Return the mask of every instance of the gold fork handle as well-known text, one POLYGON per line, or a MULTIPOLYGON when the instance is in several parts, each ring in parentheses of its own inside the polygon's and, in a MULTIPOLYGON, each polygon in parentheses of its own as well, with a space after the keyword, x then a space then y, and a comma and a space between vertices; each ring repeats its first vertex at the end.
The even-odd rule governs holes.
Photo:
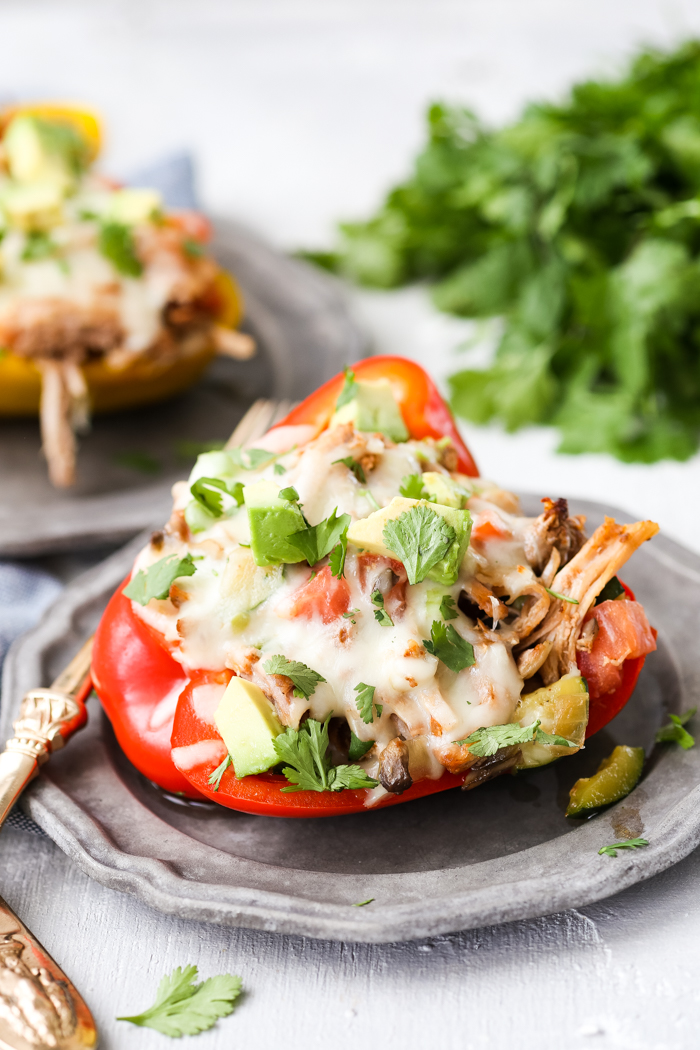
POLYGON ((83 726, 87 719, 85 700, 90 688, 90 667, 92 648, 92 637, 84 645, 68 666, 56 679, 50 689, 36 689, 27 693, 22 702, 19 718, 13 723, 14 734, 0 754, 0 828, 24 788, 37 774, 40 765, 44 763, 53 751, 62 748, 72 733, 83 726))

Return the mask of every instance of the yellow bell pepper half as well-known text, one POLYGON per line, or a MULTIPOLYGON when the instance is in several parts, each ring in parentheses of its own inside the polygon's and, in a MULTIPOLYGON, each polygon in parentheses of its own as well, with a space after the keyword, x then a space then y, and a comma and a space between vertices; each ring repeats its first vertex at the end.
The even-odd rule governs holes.
POLYGON ((85 141, 89 151, 89 162, 93 162, 100 152, 103 137, 100 119, 96 113, 82 107, 58 103, 39 102, 30 104, 21 104, 0 110, 0 139, 12 119, 18 116, 33 116, 52 121, 57 121, 72 125, 85 141))

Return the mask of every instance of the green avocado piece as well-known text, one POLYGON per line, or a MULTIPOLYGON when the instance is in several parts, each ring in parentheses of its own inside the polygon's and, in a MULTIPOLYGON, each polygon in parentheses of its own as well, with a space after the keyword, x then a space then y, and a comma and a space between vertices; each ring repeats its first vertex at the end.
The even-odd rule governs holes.
POLYGON ((74 188, 76 178, 86 161, 86 145, 76 130, 65 124, 26 114, 11 119, 3 138, 3 144, 10 175, 15 182, 20 184, 51 183, 58 187, 61 192, 69 192, 74 188))
POLYGON ((357 430, 382 433, 391 440, 398 443, 408 441, 409 434, 392 390, 390 382, 386 379, 375 381, 354 381, 354 397, 336 411, 330 421, 330 427, 346 423, 352 422, 357 430))
POLYGON ((418 500, 399 496, 392 499, 388 506, 377 511, 365 518, 352 523, 348 530, 348 541, 355 546, 367 551, 395 559, 397 554, 388 547, 383 535, 384 528, 388 522, 417 506, 425 506, 434 513, 442 517, 455 530, 456 538, 447 551, 446 556, 429 571, 427 578, 449 587, 456 582, 461 564, 468 546, 471 532, 472 520, 468 510, 460 510, 423 500, 418 500))
POLYGON ((278 763, 279 759, 274 746, 274 739, 284 731, 270 701, 258 686, 236 676, 230 681, 214 715, 215 723, 232 759, 235 776, 239 778, 264 772, 278 763))
POLYGON ((463 508, 469 496, 468 492, 449 477, 438 472, 427 471, 422 474, 423 485, 431 500, 441 505, 458 509, 463 508))
POLYGON ((28 184, 9 184, 3 188, 0 198, 0 204, 9 225, 28 232, 45 231, 62 222, 64 194, 54 181, 28 184))
POLYGON ((637 784, 642 772, 645 755, 643 748, 620 745, 615 747, 611 755, 602 761, 596 773, 590 777, 577 780, 570 792, 570 800, 566 812, 566 817, 585 815, 590 811, 609 805, 627 796, 637 784))
POLYGON ((129 226, 150 221, 163 210, 162 195, 156 190, 145 188, 124 188, 112 194, 110 198, 106 213, 107 220, 129 226))
POLYGON ((250 533, 251 549, 257 565, 264 566, 285 563, 293 564, 305 560, 305 556, 288 542, 287 537, 307 527, 298 504, 280 498, 278 486, 274 482, 264 479, 249 485, 244 486, 243 493, 248 515, 250 533))

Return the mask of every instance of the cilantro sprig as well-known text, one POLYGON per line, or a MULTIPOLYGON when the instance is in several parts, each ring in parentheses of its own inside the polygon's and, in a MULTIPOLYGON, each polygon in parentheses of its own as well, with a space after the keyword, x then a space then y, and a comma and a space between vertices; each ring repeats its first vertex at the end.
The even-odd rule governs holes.
POLYGON ((445 621, 457 618, 459 614, 455 605, 454 597, 446 593, 441 600, 439 608, 440 614, 445 621))
POLYGON ((374 722, 375 712, 377 717, 381 717, 383 709, 383 705, 374 703, 375 687, 361 682, 354 687, 354 691, 358 694, 356 698, 356 705, 361 718, 366 725, 374 722))
POLYGON ((301 698, 309 698, 314 692, 318 684, 327 681, 324 677, 300 661, 290 660, 281 655, 276 654, 268 659, 263 665, 263 669, 270 675, 278 674, 284 675, 291 679, 294 686, 294 696, 301 698))
POLYGON ((193 556, 189 553, 180 559, 176 554, 166 556, 153 564, 145 570, 139 570, 123 591, 124 595, 145 607, 151 599, 162 600, 168 598, 171 585, 178 578, 191 576, 196 572, 193 556))
POLYGON ((216 791, 220 790, 221 779, 226 771, 232 764, 232 760, 230 754, 227 754, 220 764, 210 775, 208 779, 208 784, 216 791))
POLYGON ((473 645, 462 637, 451 624, 446 625, 436 620, 431 624, 431 638, 423 641, 423 645, 428 652, 435 656, 451 670, 458 673, 465 668, 474 665, 475 659, 473 645))
POLYGON ((338 542, 331 552, 329 558, 329 563, 332 575, 339 579, 344 576, 344 571, 347 552, 348 541, 347 536, 347 526, 340 536, 338 542))
POLYGON ((670 714, 670 724, 662 727, 657 731, 655 739, 660 743, 676 743, 687 751, 695 745, 695 738, 684 728, 686 724, 696 713, 698 707, 694 707, 680 715, 670 714))
POLYGON ((385 601, 382 592, 377 589, 371 594, 371 603, 375 606, 374 613, 374 617, 381 626, 390 627, 394 626, 393 621, 385 609, 385 601))
POLYGON ((98 247, 101 254, 110 261, 116 270, 122 275, 135 278, 140 277, 143 272, 143 265, 136 251, 136 246, 131 229, 126 225, 116 222, 106 222, 101 225, 98 238, 98 247))
MULTIPOLYGON (((336 507, 329 517, 314 526, 310 526, 287 537, 289 543, 302 553, 310 566, 314 566, 340 543, 344 534, 347 535, 347 529, 351 521, 350 514, 337 515, 336 507)), ((290 492, 289 488, 281 491, 280 496, 284 492, 290 492)), ((282 496, 289 500, 289 496, 282 496)))
POLYGON ((419 500, 422 499, 430 499, 424 484, 422 474, 412 474, 403 476, 399 490, 400 494, 405 497, 419 500))
POLYGON ((449 548, 456 538, 455 530, 439 515, 425 505, 418 505, 403 513, 395 519, 388 521, 383 530, 383 538, 389 549, 396 554, 405 567, 410 585, 422 582, 433 567, 444 558, 449 548))
POLYGON ((576 747, 576 744, 560 736, 547 733, 540 729, 541 723, 538 719, 535 723, 522 728, 518 722, 504 725, 480 728, 462 740, 456 742, 461 745, 467 745, 471 754, 481 757, 487 757, 495 754, 502 748, 531 742, 568 747, 576 747))
POLYGON ((209 978, 197 984, 198 968, 191 965, 184 968, 178 967, 161 979, 153 1006, 140 1014, 131 1016, 119 1016, 117 1020, 126 1021, 138 1026, 149 1027, 172 1038, 198 1034, 211 1028, 217 1020, 230 1015, 241 992, 242 982, 240 977, 226 974, 209 978))
POLYGON ((634 849, 650 845, 649 841, 643 838, 632 838, 614 843, 603 847, 598 851, 599 855, 605 855, 613 857, 617 857, 617 850, 622 849, 634 849))
POLYGON ((345 789, 354 790, 373 788, 379 783, 367 775, 361 766, 348 764, 333 766, 328 755, 329 736, 328 731, 330 715, 323 724, 309 717, 297 730, 288 728, 274 739, 274 747, 281 762, 287 763, 282 772, 291 785, 283 788, 281 792, 294 792, 303 790, 340 792, 345 789))
POLYGON ((223 495, 226 494, 236 501, 238 506, 243 505, 243 484, 239 480, 229 485, 221 479, 208 477, 200 477, 190 487, 191 496, 214 517, 218 517, 222 515, 224 507, 223 495))

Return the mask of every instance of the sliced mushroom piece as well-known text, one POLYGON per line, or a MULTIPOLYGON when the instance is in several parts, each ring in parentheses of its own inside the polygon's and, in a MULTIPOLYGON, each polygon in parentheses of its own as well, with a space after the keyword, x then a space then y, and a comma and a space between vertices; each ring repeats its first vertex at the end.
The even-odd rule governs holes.
POLYGON ((473 763, 466 776, 462 786, 462 790, 470 790, 512 768, 518 760, 520 753, 519 745, 513 745, 508 747, 502 748, 493 755, 479 758, 473 763))
POLYGON ((379 779, 382 786, 390 793, 401 794, 412 786, 413 781, 409 771, 409 749, 406 742, 396 737, 384 748, 379 757, 379 779))

